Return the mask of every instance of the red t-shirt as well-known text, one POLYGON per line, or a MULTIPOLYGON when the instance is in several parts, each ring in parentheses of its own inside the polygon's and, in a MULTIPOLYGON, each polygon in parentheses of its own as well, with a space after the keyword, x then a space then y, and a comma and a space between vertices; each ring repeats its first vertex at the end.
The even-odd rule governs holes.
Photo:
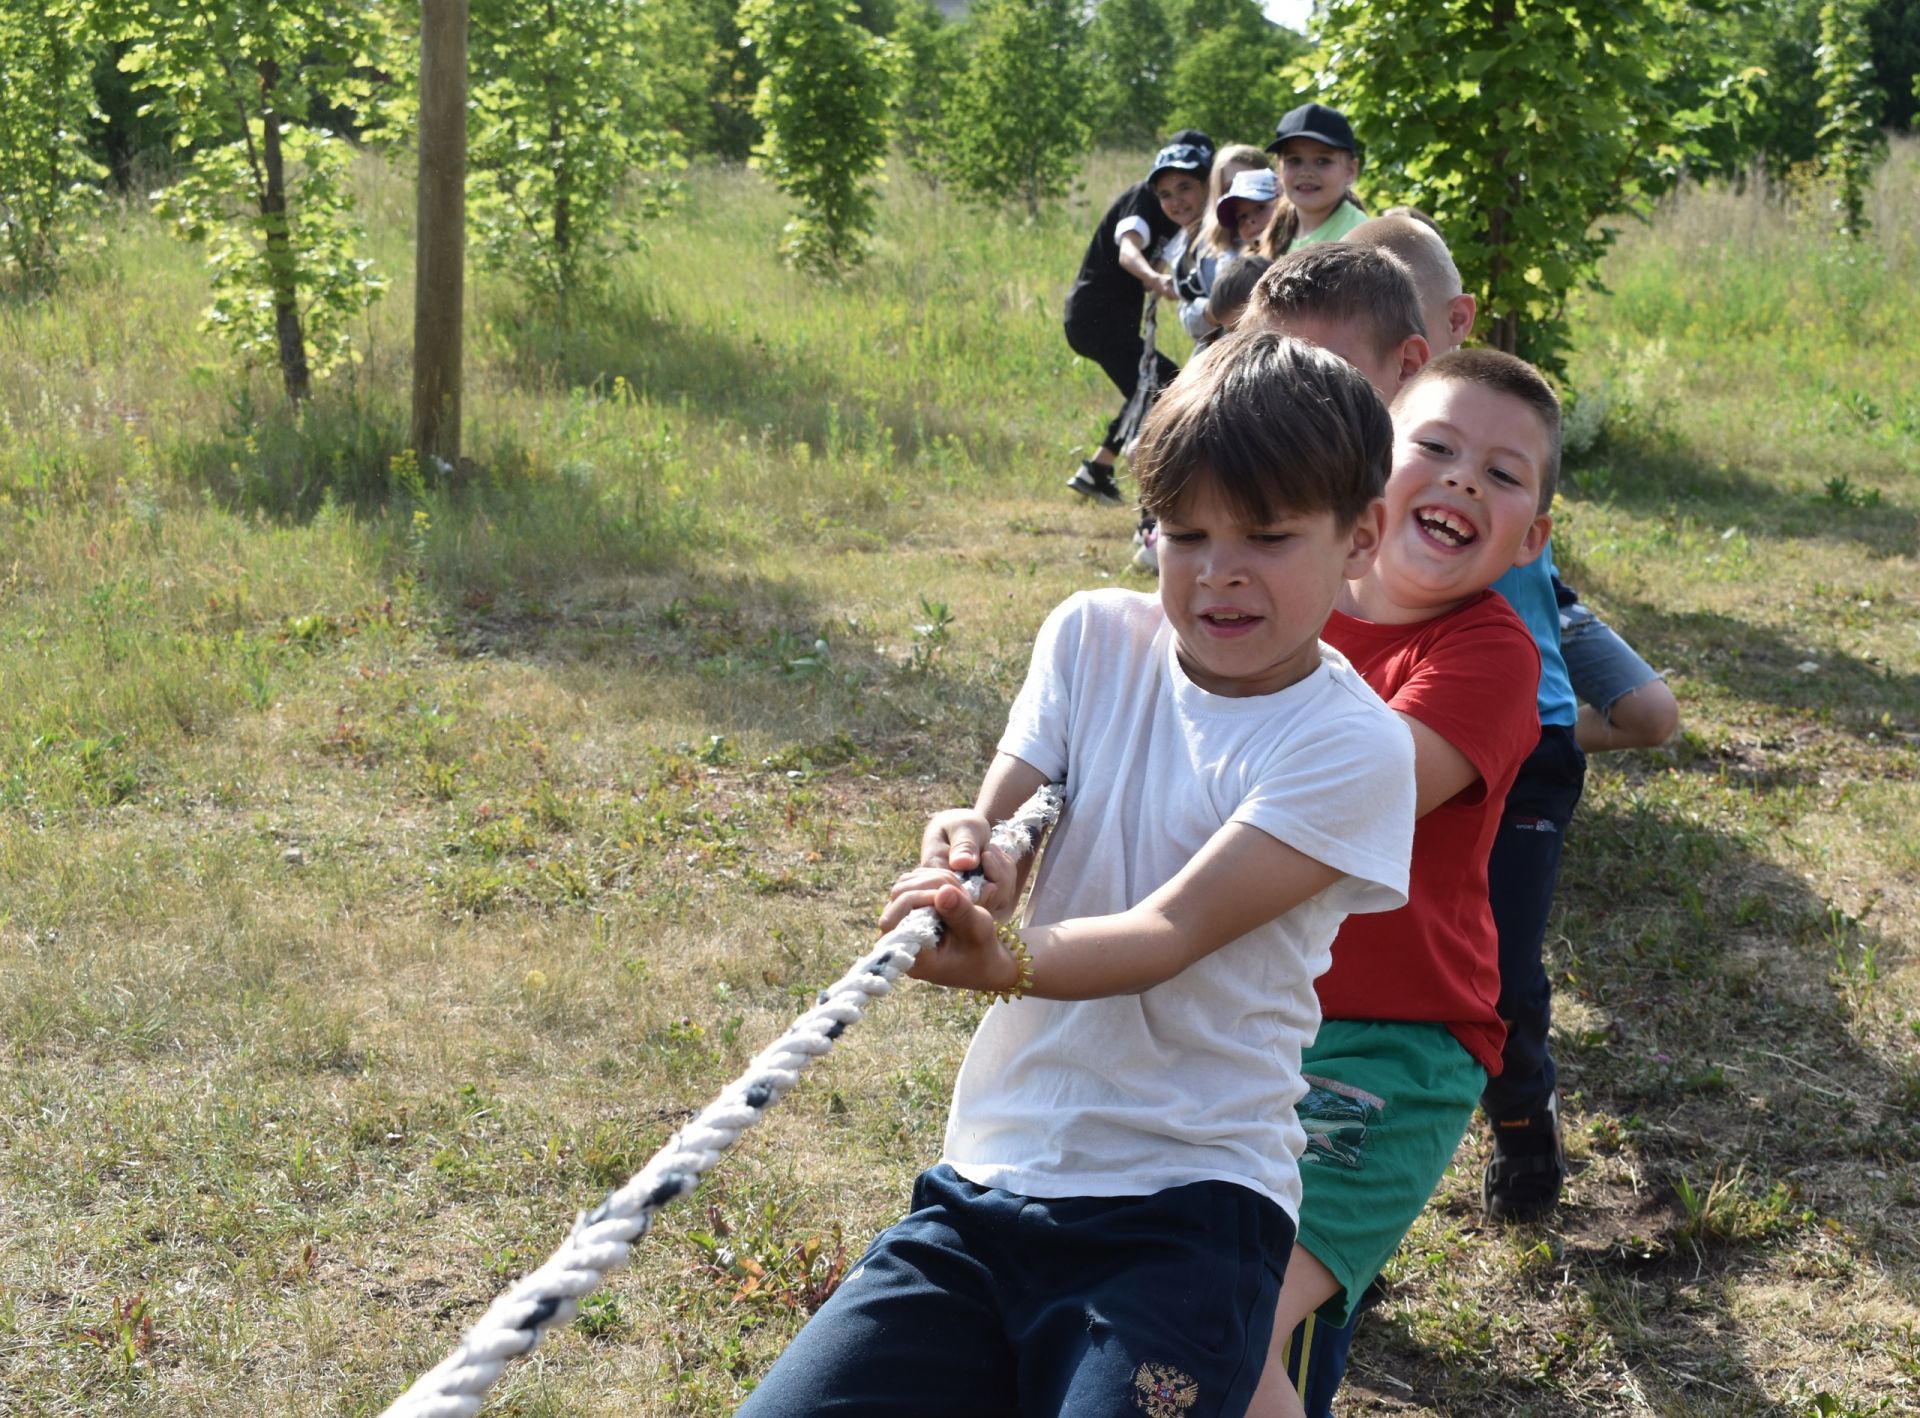
POLYGON ((1499 978, 1497 937, 1488 898, 1487 861, 1509 787, 1541 735, 1536 700, 1541 661, 1534 639, 1503 597, 1486 590, 1477 599, 1438 618, 1406 625, 1370 622, 1334 611, 1322 638, 1343 653, 1390 707, 1436 732, 1471 761, 1481 778, 1415 822, 1408 904, 1396 911, 1348 916, 1335 939, 1331 969, 1316 982, 1324 1018, 1441 1022, 1492 1076, 1501 1072, 1505 1027, 1497 1013, 1499 978))

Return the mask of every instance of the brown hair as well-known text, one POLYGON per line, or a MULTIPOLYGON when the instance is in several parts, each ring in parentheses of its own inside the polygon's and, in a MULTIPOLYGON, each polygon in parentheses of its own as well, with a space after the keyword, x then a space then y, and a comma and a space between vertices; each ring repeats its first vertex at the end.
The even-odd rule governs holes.
POLYGON ((1237 312, 1249 302, 1255 285, 1271 264, 1266 258, 1251 252, 1230 260, 1218 271, 1206 305, 1207 314, 1216 325, 1226 326, 1224 316, 1230 312, 1237 312))
POLYGON ((1376 357, 1385 358, 1411 335, 1425 336, 1425 322, 1412 274, 1401 259, 1379 248, 1342 242, 1318 242, 1274 261, 1261 276, 1249 301, 1248 319, 1283 323, 1300 317, 1342 323, 1366 333, 1376 357))
POLYGON ((1557 486, 1561 452, 1561 409, 1552 387, 1533 365, 1515 356, 1489 348, 1471 348, 1451 352, 1430 362, 1406 381, 1396 399, 1396 403, 1421 384, 1440 379, 1480 386, 1523 403, 1538 417, 1547 440, 1537 507, 1539 515, 1549 512, 1557 486))
POLYGON ((1251 526, 1267 525, 1290 513, 1330 512, 1344 532, 1383 491, 1391 462, 1392 422, 1366 378, 1342 359, 1308 343, 1258 328, 1229 334, 1188 365, 1157 402, 1131 460, 1143 507, 1157 517, 1169 517, 1198 482, 1210 483, 1236 515, 1251 526))

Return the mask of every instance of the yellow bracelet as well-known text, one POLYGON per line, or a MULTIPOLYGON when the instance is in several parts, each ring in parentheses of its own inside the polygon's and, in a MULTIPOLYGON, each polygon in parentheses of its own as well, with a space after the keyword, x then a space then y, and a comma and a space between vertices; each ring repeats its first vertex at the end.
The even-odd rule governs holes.
POLYGON ((1009 989, 986 992, 995 1000, 1001 1002, 1022 999, 1034 984, 1033 962, 1027 946, 1016 927, 1006 922, 998 922, 996 926, 996 935, 1018 966, 1016 983, 1009 989))

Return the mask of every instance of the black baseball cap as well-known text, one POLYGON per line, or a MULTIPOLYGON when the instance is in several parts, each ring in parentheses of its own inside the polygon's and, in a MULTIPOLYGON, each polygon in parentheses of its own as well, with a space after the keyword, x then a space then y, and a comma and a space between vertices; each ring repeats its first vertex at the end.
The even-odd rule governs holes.
POLYGON ((1317 103, 1307 103, 1288 111, 1277 125, 1275 139, 1267 145, 1266 151, 1277 153, 1286 140, 1293 138, 1308 138, 1351 153, 1357 152, 1357 143, 1351 126, 1343 115, 1333 108, 1317 103))
POLYGON ((1199 130, 1183 129, 1173 135, 1167 144, 1156 155, 1146 181, 1149 186, 1163 171, 1174 170, 1203 174, 1210 172, 1214 154, 1214 146, 1209 136, 1199 130))

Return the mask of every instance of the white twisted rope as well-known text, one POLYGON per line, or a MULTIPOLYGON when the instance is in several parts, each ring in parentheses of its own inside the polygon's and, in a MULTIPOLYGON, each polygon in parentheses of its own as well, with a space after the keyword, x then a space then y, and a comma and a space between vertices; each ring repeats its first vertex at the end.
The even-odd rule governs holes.
MULTIPOLYGON (((728 1147, 798 1081, 799 1071, 826 1052, 873 998, 885 995, 922 950, 938 943, 945 928, 931 908, 916 910, 866 952, 840 980, 820 993, 816 1005, 799 1018, 637 1173, 593 1210, 580 1215, 554 1255, 497 1299, 442 1362, 422 1376, 384 1412, 383 1418, 473 1418, 509 1360, 533 1351, 547 1332, 576 1318, 579 1301, 627 1262, 631 1247, 649 1231, 654 1215, 665 1205, 690 1193, 728 1147)), ((993 830, 992 841, 1016 861, 1030 854, 1061 809, 1061 790, 1049 784, 993 830)), ((968 891, 977 899, 983 882, 978 872, 968 874, 968 891)))

